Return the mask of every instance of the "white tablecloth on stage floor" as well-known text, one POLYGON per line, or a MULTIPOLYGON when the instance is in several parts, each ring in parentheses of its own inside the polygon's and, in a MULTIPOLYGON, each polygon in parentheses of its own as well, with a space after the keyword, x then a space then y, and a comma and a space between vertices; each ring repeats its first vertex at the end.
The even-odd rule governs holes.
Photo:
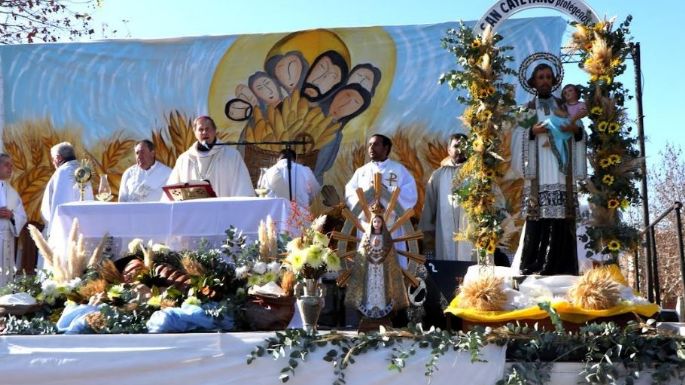
POLYGON ((201 239, 206 239, 212 247, 218 246, 225 238, 225 232, 232 224, 250 239, 256 239, 259 222, 270 215, 281 230, 285 230, 291 206, 287 200, 280 198, 210 198, 179 202, 139 202, 111 203, 91 201, 70 203, 59 206, 49 239, 50 244, 58 250, 66 250, 66 241, 74 218, 78 218, 81 232, 86 240, 86 247, 90 252, 107 232, 113 239, 113 254, 119 256, 125 249, 129 241, 135 238, 141 238, 146 242, 150 239, 157 243, 163 243, 175 250, 196 248, 201 239))
MULTIPOLYGON (((209 334, 112 335, 0 336, 0 383, 4 385, 54 385, 106 384, 127 385, 159 384, 170 385, 221 385, 238 384, 243 385, 278 384, 280 371, 288 361, 281 359, 275 361, 269 356, 260 357, 250 365, 246 365, 246 358, 250 351, 273 333, 215 333, 209 334)), ((361 354, 346 371, 345 380, 348 385, 363 384, 367 385, 380 384, 426 384, 428 379, 423 373, 431 350, 417 349, 416 355, 409 357, 401 374, 387 369, 391 348, 361 354)), ((490 385, 502 378, 505 365, 505 348, 489 344, 481 352, 481 358, 488 362, 471 363, 469 352, 456 353, 451 351, 441 358, 431 384, 469 384, 490 385)), ((317 349, 304 364, 300 363, 288 384, 325 385, 334 382, 333 366, 321 359, 331 346, 317 349)))

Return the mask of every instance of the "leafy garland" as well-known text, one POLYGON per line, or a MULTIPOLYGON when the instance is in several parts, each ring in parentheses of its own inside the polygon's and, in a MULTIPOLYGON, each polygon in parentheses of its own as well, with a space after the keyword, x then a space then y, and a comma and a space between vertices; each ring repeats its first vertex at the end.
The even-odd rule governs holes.
POLYGON ((651 319, 648 323, 638 323, 631 321, 623 328, 613 323, 594 323, 581 327, 578 333, 568 333, 558 316, 548 303, 542 303, 541 307, 549 312, 555 331, 548 331, 525 325, 511 324, 495 329, 478 327, 468 332, 453 332, 432 328, 426 331, 420 325, 412 325, 402 330, 385 330, 382 326, 379 332, 364 334, 347 334, 334 331, 327 334, 309 334, 300 329, 290 329, 277 333, 252 350, 247 359, 248 364, 261 357, 270 356, 275 360, 283 359, 288 362, 280 371, 279 380, 286 383, 295 373, 298 367, 305 366, 312 353, 320 349, 328 349, 321 359, 332 364, 335 377, 333 385, 345 385, 345 371, 364 353, 385 348, 391 350, 388 369, 400 372, 406 365, 407 360, 416 354, 417 349, 429 349, 430 353, 424 374, 429 378, 438 368, 439 358, 450 351, 469 351, 472 363, 480 360, 480 350, 487 344, 507 345, 507 359, 514 362, 497 385, 549 384, 552 367, 555 362, 581 362, 585 367, 580 374, 588 384, 632 383, 642 375, 644 370, 652 370, 652 383, 663 384, 674 378, 685 379, 685 341, 683 337, 658 334, 651 319))
POLYGON ((598 253, 610 255, 614 261, 620 252, 632 248, 637 242, 637 230, 625 224, 617 211, 623 210, 640 202, 640 196, 635 184, 642 176, 639 169, 642 161, 636 148, 636 139, 631 133, 624 103, 629 96, 622 83, 615 80, 626 70, 625 60, 630 53, 629 36, 629 25, 633 17, 629 16, 614 30, 612 21, 601 21, 591 26, 576 23, 572 39, 572 46, 581 56, 579 67, 590 75, 589 81, 583 92, 591 122, 589 126, 591 133, 587 142, 589 161, 593 171, 582 187, 584 193, 588 193, 592 211, 592 219, 587 232, 589 238, 588 247, 598 253))
POLYGON ((493 254, 500 238, 503 234, 502 223, 505 214, 496 204, 495 193, 496 179, 502 176, 501 167, 504 159, 499 154, 504 123, 511 121, 511 111, 515 103, 513 85, 504 82, 503 76, 516 74, 506 63, 514 59, 503 54, 512 47, 496 47, 502 36, 493 33, 488 27, 482 35, 474 35, 473 31, 461 22, 459 30, 450 29, 442 40, 442 46, 454 54, 461 69, 442 74, 439 80, 440 84, 447 83, 450 89, 461 89, 467 91, 467 96, 457 96, 458 102, 467 106, 461 118, 464 125, 469 131, 466 151, 468 159, 462 167, 454 182, 453 193, 459 197, 461 206, 466 212, 470 225, 464 234, 459 234, 458 239, 469 239, 477 247, 479 263, 487 263, 486 254, 493 254))

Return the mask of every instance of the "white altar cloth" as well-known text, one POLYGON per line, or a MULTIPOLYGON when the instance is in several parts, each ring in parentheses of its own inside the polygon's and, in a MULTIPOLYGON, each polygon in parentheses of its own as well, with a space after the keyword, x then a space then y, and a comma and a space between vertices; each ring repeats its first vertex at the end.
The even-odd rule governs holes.
POLYGON ((290 210, 290 202, 281 198, 214 198, 177 202, 135 202, 113 203, 91 201, 87 202, 76 202, 59 205, 49 240, 50 244, 58 250, 66 250, 66 241, 74 218, 78 218, 81 232, 86 240, 86 247, 90 252, 107 232, 113 239, 113 254, 119 256, 126 249, 128 242, 135 238, 139 238, 165 244, 174 250, 191 249, 196 247, 201 239, 206 239, 212 247, 219 246, 226 237, 225 231, 232 225, 243 232, 249 239, 256 239, 259 222, 270 214, 279 230, 285 230, 290 210))
MULTIPOLYGON (((269 356, 258 358, 250 365, 246 365, 246 358, 252 349, 274 333, 210 333, 204 334, 90 335, 8 336, 0 336, 0 383, 4 385, 77 385, 106 384, 127 385, 159 384, 170 385, 223 385, 236 384, 243 385, 278 384, 280 371, 287 364, 285 359, 274 360, 269 356)), ((402 384, 428 384, 428 378, 424 376, 425 365, 430 354, 429 349, 417 349, 416 355, 409 357, 405 368, 399 373, 386 369, 392 349, 386 348, 356 356, 356 362, 347 368, 345 379, 348 385, 402 384)), ((481 358, 488 362, 471 363, 469 352, 456 353, 451 351, 441 358, 431 384, 469 384, 490 385, 502 378, 505 365, 505 348, 489 344, 481 352, 481 358)), ((305 364, 300 363, 287 384, 320 385, 330 384, 334 381, 333 366, 321 358, 332 347, 328 346, 316 351, 305 364)))

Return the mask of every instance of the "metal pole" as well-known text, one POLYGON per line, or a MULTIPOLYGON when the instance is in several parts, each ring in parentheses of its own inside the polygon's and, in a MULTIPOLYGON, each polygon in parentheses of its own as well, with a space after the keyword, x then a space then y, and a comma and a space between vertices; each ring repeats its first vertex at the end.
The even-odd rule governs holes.
POLYGON ((658 269, 658 259, 656 247, 655 227, 651 225, 649 232, 651 239, 651 244, 652 250, 651 254, 652 256, 652 270, 653 278, 654 302, 659 305, 661 304, 660 291, 660 285, 658 269))
POLYGON ((633 259, 633 264, 635 271, 635 282, 636 286, 635 288, 639 293, 640 291, 640 279, 639 258, 639 252, 640 248, 639 246, 635 246, 633 251, 634 261, 633 259))
POLYGON ((683 284, 684 289, 683 293, 685 296, 685 254, 683 238, 682 229, 681 213, 680 211, 682 207, 682 203, 677 201, 674 203, 676 215, 676 224, 677 226, 676 231, 678 236, 679 248, 681 271, 681 277, 683 284))
MULTIPOLYGON (((641 68, 640 43, 630 43, 630 49, 634 64, 635 86, 635 96, 637 108, 637 122, 638 140, 640 151, 640 155, 643 159, 641 166, 641 172, 642 176, 641 185, 642 204, 643 214, 643 225, 646 230, 650 225, 649 215, 647 178, 644 127, 644 121, 642 97, 641 68)), ((652 262, 652 258, 655 258, 652 253, 652 240, 647 233, 645 245, 647 265, 653 264, 656 267, 656 261, 652 262)), ((648 286, 649 300, 653 301, 652 294, 655 285, 658 286, 658 274, 655 270, 653 276, 654 280, 649 279, 650 276, 648 267, 648 286)))

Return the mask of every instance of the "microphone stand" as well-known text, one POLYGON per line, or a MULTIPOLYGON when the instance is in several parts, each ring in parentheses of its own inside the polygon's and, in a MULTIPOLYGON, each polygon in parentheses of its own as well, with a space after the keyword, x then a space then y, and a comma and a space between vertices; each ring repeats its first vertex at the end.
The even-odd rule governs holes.
MULTIPOLYGON (((304 147, 305 145, 310 143, 310 140, 304 138, 299 140, 279 141, 248 141, 226 142, 220 142, 216 141, 212 146, 221 145, 250 145, 269 144, 273 144, 284 145, 286 149, 290 150, 292 146, 297 145, 301 145, 304 147)), ((286 157, 287 161, 288 188, 289 190, 289 200, 293 202, 292 189, 292 160, 290 156, 286 157)), ((210 147, 204 142, 199 143, 206 148, 210 147)))

